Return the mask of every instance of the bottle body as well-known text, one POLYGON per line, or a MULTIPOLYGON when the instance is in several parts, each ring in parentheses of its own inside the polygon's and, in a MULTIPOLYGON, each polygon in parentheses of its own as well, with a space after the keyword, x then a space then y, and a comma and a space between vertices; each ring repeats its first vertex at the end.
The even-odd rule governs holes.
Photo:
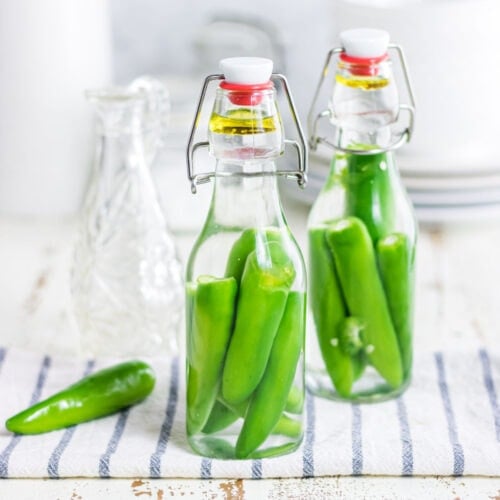
POLYGON ((78 240, 75 247, 72 277, 72 295, 75 317, 80 333, 82 350, 89 355, 128 356, 167 354, 172 357, 178 353, 178 330, 182 317, 182 281, 181 270, 151 176, 147 158, 152 156, 153 151, 144 151, 145 138, 151 136, 152 130, 143 120, 144 100, 136 95, 117 90, 105 95, 97 94, 91 97, 99 112, 97 148, 94 170, 82 213, 78 240))
POLYGON ((272 456, 293 451, 300 445, 303 433, 305 301, 305 271, 301 254, 282 214, 275 177, 269 174, 274 170, 273 162, 233 164, 219 162, 211 208, 205 225, 191 253, 186 274, 187 376, 187 430, 188 440, 193 449, 202 455, 220 458, 254 458, 272 456), (264 174, 251 177, 237 175, 251 172, 264 174))
MULTIPOLYGON (((411 136, 412 124, 395 142, 391 126, 397 122, 401 105, 392 72, 392 63, 389 57, 389 34, 383 30, 353 29, 340 33, 342 48, 339 52, 333 90, 327 114, 335 127, 333 140, 327 143, 335 148, 329 176, 310 213, 308 224, 309 252, 309 306, 313 335, 309 335, 307 387, 319 396, 356 402, 373 402, 396 396, 406 388, 411 378, 415 255, 417 231, 414 215, 394 162, 393 150, 411 136)), ((412 103, 413 97, 400 47, 399 53, 412 103)), ((413 118, 414 106, 406 106, 413 118)))
POLYGON ((381 400, 400 394, 406 387, 411 377, 412 355, 412 329, 416 225, 412 209, 395 167, 392 151, 369 155, 337 153, 333 159, 329 177, 311 211, 308 223, 309 251, 309 306, 315 335, 310 336, 307 383, 312 392, 323 397, 346 399, 360 402, 381 400))

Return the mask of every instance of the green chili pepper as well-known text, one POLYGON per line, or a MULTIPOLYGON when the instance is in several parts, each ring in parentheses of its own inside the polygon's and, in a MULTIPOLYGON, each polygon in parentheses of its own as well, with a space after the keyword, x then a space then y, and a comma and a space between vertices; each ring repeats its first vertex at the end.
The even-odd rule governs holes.
POLYGON ((365 351, 369 360, 385 380, 393 387, 397 387, 403 382, 403 372, 397 337, 392 323, 383 288, 378 272, 372 242, 366 227, 361 220, 355 217, 348 217, 332 224, 327 232, 326 237, 334 256, 340 280, 348 308, 351 314, 361 319, 364 323, 363 340, 366 345, 365 351))
POLYGON ((389 162, 392 162, 392 153, 381 153, 372 155, 365 155, 347 154, 345 160, 347 164, 349 184, 346 188, 346 210, 348 214, 360 218, 365 224, 371 237, 374 242, 392 230, 395 215, 393 193, 391 184, 389 162))
POLYGON ((358 318, 352 316, 345 318, 339 326, 339 336, 338 336, 340 348, 347 354, 352 356, 357 354, 365 347, 362 338, 362 333, 364 329, 364 323, 358 318))
MULTIPOLYGON (((248 404, 246 402, 242 405, 239 405, 238 414, 221 401, 217 400, 213 407, 209 418, 203 429, 202 433, 210 434, 226 428, 236 421, 239 418, 244 418, 248 404)), ((304 391, 299 389, 297 386, 292 386, 287 399, 285 408, 285 412, 296 414, 300 414, 303 410, 304 398, 304 391)), ((281 425, 281 418, 277 425, 278 430, 285 427, 285 424, 281 425)))
POLYGON ((292 438, 297 438, 302 436, 303 432, 302 422, 283 414, 279 419, 275 426, 272 430, 272 434, 276 434, 292 438))
POLYGON ((257 253, 266 252, 266 243, 273 241, 280 241, 281 237, 281 233, 277 230, 272 228, 268 228, 264 230, 259 230, 250 228, 243 231, 239 238, 234 243, 229 254, 225 274, 226 277, 234 277, 239 284, 241 281, 247 257, 255 250, 257 253))
POLYGON ((291 413, 298 414, 302 413, 303 409, 304 401, 304 391, 298 388, 297 386, 293 385, 288 395, 288 396, 285 408, 285 412, 291 413))
MULTIPOLYGON (((186 283, 185 310, 186 331, 190 332, 192 331, 193 317, 193 307, 197 289, 197 284, 192 282, 186 283)), ((193 352, 194 347, 193 342, 193 336, 188 334, 187 339, 188 343, 187 348, 187 352, 189 353, 193 352)))
POLYGON ((7 430, 20 434, 36 434, 59 429, 111 414, 141 401, 151 393, 155 384, 155 376, 151 367, 146 363, 139 361, 128 361, 99 371, 84 378, 65 389, 11 417, 5 423, 7 430))
POLYGON ((353 369, 354 382, 358 380, 364 372, 365 369, 368 363, 368 360, 364 350, 362 350, 352 357, 353 369))
POLYGON ((310 302, 317 333, 318 341, 326 369, 339 395, 346 397, 350 395, 354 379, 353 369, 351 357, 340 348, 338 340, 339 327, 346 315, 345 305, 340 288, 334 262, 325 237, 326 229, 322 228, 316 228, 309 231, 310 302))
POLYGON ((377 245, 377 252, 380 274, 385 291, 389 308, 396 333, 397 333, 405 377, 410 373, 412 361, 412 339, 413 269, 414 253, 406 236, 396 232, 380 240, 377 245))
POLYGON ((305 294, 299 292, 291 291, 288 296, 285 310, 275 338, 264 375, 250 401, 242 428, 236 444, 236 458, 246 458, 264 442, 275 427, 286 406, 287 399, 291 389, 304 341, 305 294))
MULTIPOLYGON (((203 430, 204 434, 211 434, 224 429, 240 418, 245 418, 248 405, 246 402, 238 407, 229 408, 226 404, 216 400, 211 414, 203 430)), ((299 437, 302 429, 301 422, 293 419, 283 414, 279 419, 275 426, 272 430, 272 434, 278 434, 293 438, 299 437)))
POLYGON ((295 270, 292 262, 280 244, 276 242, 269 242, 260 256, 255 250, 248 256, 243 274, 238 298, 235 325, 225 361, 222 380, 222 394, 225 401, 231 405, 236 405, 247 400, 259 383, 264 373, 275 336, 285 308, 289 289, 295 278, 295 270))
MULTIPOLYGON (((217 400, 213 407, 209 418, 203 429, 203 433, 210 434, 226 428, 236 421, 239 418, 244 418, 247 407, 247 402, 239 405, 237 410, 231 409, 221 401, 217 400)), ((292 386, 288 396, 285 408, 285 412, 297 414, 301 413, 303 409, 304 399, 304 391, 300 390, 297 386, 292 386)), ((281 423, 281 418, 276 427, 278 431, 287 427, 286 423, 281 423)))
POLYGON ((231 409, 221 401, 217 400, 214 405, 207 421, 203 428, 202 432, 206 434, 210 434, 217 432, 226 428, 233 424, 236 421, 243 415, 240 415, 231 409))
POLYGON ((224 360, 229 343, 233 323, 235 299, 237 290, 237 284, 235 278, 224 278, 220 279, 209 276, 200 276, 197 280, 196 293, 193 302, 192 311, 190 343, 188 347, 187 402, 187 429, 189 434, 194 434, 202 430, 207 421, 220 389, 220 381, 224 360))

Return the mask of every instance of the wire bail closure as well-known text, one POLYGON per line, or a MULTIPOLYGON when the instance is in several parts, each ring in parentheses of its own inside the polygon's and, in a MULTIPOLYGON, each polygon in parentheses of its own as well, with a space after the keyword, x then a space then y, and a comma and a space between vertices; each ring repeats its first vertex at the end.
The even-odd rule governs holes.
POLYGON ((396 140, 387 146, 369 150, 363 149, 345 148, 333 143, 324 137, 317 136, 317 130, 319 121, 331 117, 332 110, 326 109, 315 115, 315 109, 320 92, 326 77, 328 74, 331 60, 334 55, 344 53, 344 49, 341 47, 334 48, 329 51, 317 86, 308 116, 309 144, 310 149, 315 151, 320 143, 325 145, 330 148, 341 152, 360 155, 370 155, 382 153, 397 149, 411 140, 414 128, 415 114, 415 99, 412 87, 407 64, 402 47, 396 44, 389 44, 388 49, 396 51, 401 65, 410 102, 409 104, 399 104, 399 111, 406 111, 409 115, 409 119, 407 127, 397 136, 396 140))
MULTIPOLYGON (((227 172, 216 174, 226 176, 254 177, 263 176, 284 176, 288 178, 295 178, 299 186, 303 188, 307 181, 307 141, 298 118, 298 114, 291 94, 290 94, 288 82, 284 75, 272 73, 271 77, 271 81, 279 81, 283 88, 289 105, 290 111, 298 133, 299 141, 284 139, 285 146, 292 146, 296 151, 299 165, 297 170, 279 170, 272 172, 234 173, 227 172)), ((203 141, 194 143, 194 139, 199 122, 204 101, 209 84, 214 81, 224 80, 224 74, 211 74, 206 77, 202 88, 198 102, 194 120, 190 133, 187 148, 187 172, 191 185, 191 190, 194 195, 197 191, 197 185, 202 184, 207 182, 216 175, 215 171, 200 173, 195 173, 193 157, 195 152, 200 148, 209 146, 209 141, 203 141)))

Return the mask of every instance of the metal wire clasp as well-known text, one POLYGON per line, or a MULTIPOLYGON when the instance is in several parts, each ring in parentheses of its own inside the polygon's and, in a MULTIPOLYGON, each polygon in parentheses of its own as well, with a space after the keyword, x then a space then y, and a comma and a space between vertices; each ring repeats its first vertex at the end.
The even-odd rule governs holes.
MULTIPOLYGON (((289 90, 289 86, 286 78, 283 74, 271 74, 271 81, 279 81, 282 86, 288 102, 291 114, 297 130, 299 141, 284 139, 285 146, 292 146, 296 151, 298 159, 298 170, 277 170, 276 172, 252 173, 225 173, 226 176, 245 176, 274 175, 283 176, 296 179, 300 187, 304 187, 307 181, 307 142, 299 120, 298 115, 293 98, 289 90)), ((198 102, 194 120, 190 133, 187 148, 187 172, 191 185, 191 190, 194 195, 197 190, 196 186, 207 182, 216 175, 215 171, 200 173, 195 173, 193 163, 193 159, 195 151, 200 148, 209 146, 209 141, 194 142, 194 138, 198 127, 205 97, 208 87, 211 82, 224 79, 224 74, 213 74, 206 77, 202 88, 198 102)))
POLYGON ((409 115, 409 119, 408 124, 401 133, 397 134, 395 141, 386 147, 382 147, 375 149, 359 149, 345 148, 333 143, 324 137, 317 136, 318 122, 323 119, 331 117, 332 111, 327 109, 315 114, 315 109, 319 95, 325 79, 328 74, 331 60, 334 55, 344 53, 344 48, 338 47, 330 50, 327 55, 326 59, 314 96, 308 116, 309 147, 315 151, 319 143, 321 143, 335 150, 347 153, 352 153, 360 155, 368 155, 377 154, 397 149, 410 140, 413 134, 415 117, 415 99, 412 87, 408 68, 404 54, 401 46, 394 44, 389 44, 388 49, 396 51, 401 65, 410 102, 409 104, 399 104, 399 111, 406 111, 409 115))

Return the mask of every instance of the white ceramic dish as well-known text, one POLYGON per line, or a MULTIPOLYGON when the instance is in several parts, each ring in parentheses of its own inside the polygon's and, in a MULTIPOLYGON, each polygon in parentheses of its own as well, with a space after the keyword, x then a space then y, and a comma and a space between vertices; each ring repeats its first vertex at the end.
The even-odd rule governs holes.
MULTIPOLYGON (((420 175, 407 178, 403 171, 402 180, 414 205, 418 220, 424 222, 453 222, 483 219, 500 218, 500 168, 498 172, 479 175, 472 172, 457 174, 420 175)), ((304 190, 297 189, 296 185, 288 181, 281 182, 280 186, 284 195, 306 205, 311 206, 317 197, 325 181, 328 172, 331 152, 325 149, 321 149, 316 152, 310 152, 309 159, 308 184, 304 190)))

